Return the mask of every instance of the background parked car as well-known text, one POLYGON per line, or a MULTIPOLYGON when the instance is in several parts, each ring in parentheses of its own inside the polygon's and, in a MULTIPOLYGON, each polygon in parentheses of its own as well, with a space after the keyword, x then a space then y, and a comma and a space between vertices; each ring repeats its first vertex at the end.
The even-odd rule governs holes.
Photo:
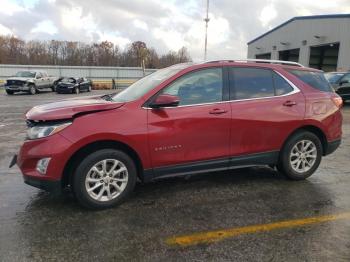
POLYGON ((326 77, 333 87, 338 95, 341 96, 344 101, 349 100, 350 98, 350 72, 330 72, 325 74, 326 77))
POLYGON ((65 78, 60 79, 57 83, 55 87, 57 93, 73 93, 78 94, 82 91, 85 91, 90 92, 92 88, 92 83, 90 79, 84 78, 65 77, 65 78))
POLYGON ((7 79, 5 83, 5 88, 7 95, 11 95, 17 92, 25 91, 32 95, 36 94, 39 90, 46 89, 50 89, 54 92, 54 83, 57 79, 57 77, 53 77, 49 76, 46 72, 42 71, 41 72, 37 71, 18 71, 15 76, 7 79))

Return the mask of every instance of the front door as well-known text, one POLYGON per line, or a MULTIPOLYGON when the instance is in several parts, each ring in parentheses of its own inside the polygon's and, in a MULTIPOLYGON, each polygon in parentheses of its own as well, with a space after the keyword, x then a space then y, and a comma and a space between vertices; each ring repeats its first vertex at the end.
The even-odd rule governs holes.
POLYGON ((36 77, 36 81, 35 83, 37 88, 45 88, 45 79, 44 79, 42 74, 41 72, 37 72, 36 77))
POLYGON ((230 103, 223 98, 228 87, 223 79, 223 72, 222 68, 209 68, 195 71, 185 74, 177 79, 161 91, 162 94, 169 94, 178 96, 180 100, 179 106, 168 108, 148 109, 148 118, 149 148, 154 169, 182 164, 182 168, 177 170, 172 167, 169 172, 185 173, 202 169, 213 169, 213 167, 219 169, 227 167, 228 159, 230 152, 230 132, 231 114, 230 103))

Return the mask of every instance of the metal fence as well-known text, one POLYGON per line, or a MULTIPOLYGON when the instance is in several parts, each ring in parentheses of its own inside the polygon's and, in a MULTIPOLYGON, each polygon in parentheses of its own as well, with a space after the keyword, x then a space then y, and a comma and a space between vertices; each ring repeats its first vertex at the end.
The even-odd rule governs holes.
MULTIPOLYGON (((5 80, 9 77, 13 76, 19 71, 29 70, 32 71, 46 71, 49 75, 53 76, 62 77, 86 77, 92 80, 96 88, 112 88, 112 79, 114 79, 117 88, 122 88, 128 86, 137 80, 144 76, 143 68, 135 67, 108 67, 86 66, 62 66, 40 65, 16 65, 0 64, 0 84, 3 84, 5 80)), ((156 71, 156 69, 145 69, 145 75, 146 75, 156 71)))

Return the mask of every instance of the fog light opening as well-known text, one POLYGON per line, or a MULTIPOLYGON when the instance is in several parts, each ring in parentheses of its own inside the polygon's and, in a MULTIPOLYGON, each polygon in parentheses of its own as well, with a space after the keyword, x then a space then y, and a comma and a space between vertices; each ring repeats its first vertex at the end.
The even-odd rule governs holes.
POLYGON ((37 163, 36 169, 40 174, 45 175, 47 170, 47 168, 51 159, 52 158, 44 158, 40 159, 37 163))

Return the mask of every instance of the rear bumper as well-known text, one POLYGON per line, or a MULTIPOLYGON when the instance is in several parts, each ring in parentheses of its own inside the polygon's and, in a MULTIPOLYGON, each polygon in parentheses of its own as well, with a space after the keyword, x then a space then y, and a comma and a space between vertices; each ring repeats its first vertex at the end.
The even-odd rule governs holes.
POLYGON ((36 178, 25 176, 23 176, 24 182, 29 185, 43 190, 51 192, 60 193, 62 190, 62 185, 61 180, 55 181, 41 180, 36 178))
POLYGON ((334 152, 340 145, 341 143, 341 139, 336 140, 331 142, 328 142, 328 144, 324 154, 325 156, 330 154, 334 152))

